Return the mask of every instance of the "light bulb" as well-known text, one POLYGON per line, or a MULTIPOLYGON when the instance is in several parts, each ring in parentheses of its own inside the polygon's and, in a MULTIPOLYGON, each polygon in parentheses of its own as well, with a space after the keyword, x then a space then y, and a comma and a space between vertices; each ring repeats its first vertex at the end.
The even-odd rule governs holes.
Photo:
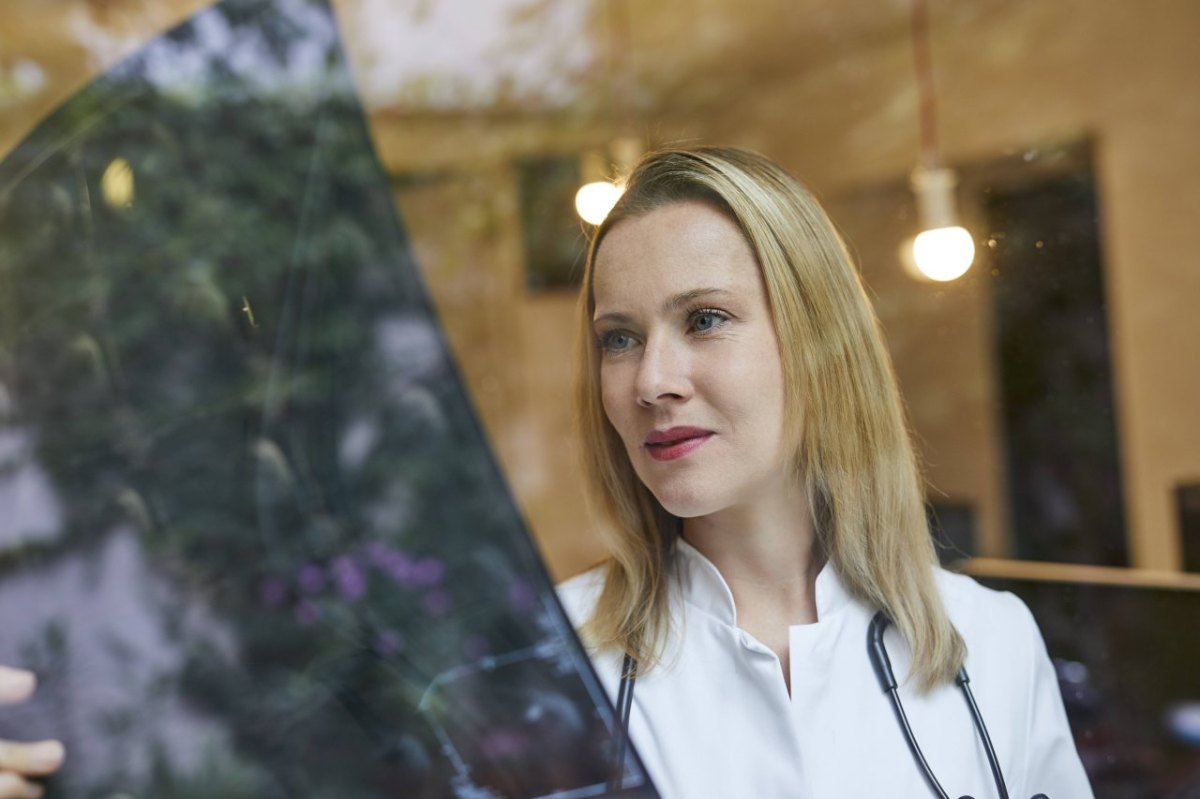
POLYGON ((102 175, 100 183, 102 196, 109 206, 116 209, 131 207, 134 200, 135 188, 135 182, 133 170, 128 161, 122 158, 116 158, 107 167, 102 175))
POLYGON ((582 219, 592 225, 598 225, 602 223, 624 191, 622 187, 608 181, 595 181, 584 185, 577 192, 575 196, 575 205, 577 212, 582 219))
POLYGON ((920 272, 927 277, 936 281, 950 281, 962 276, 970 268, 975 252, 974 242, 969 232, 960 226, 952 226, 926 230, 917 235, 913 242, 912 249, 913 259, 920 272))

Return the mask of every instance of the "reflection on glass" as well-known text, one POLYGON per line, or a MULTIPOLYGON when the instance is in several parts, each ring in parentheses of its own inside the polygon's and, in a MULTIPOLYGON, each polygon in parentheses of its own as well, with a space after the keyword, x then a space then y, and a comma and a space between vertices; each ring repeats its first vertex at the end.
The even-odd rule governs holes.
MULTIPOLYGON (((0 659, 37 668, 44 683, 37 702, 4 716, 0 737, 63 736, 72 754, 68 770, 50 785, 56 796, 565 797, 601 795, 611 775, 611 711, 570 629, 479 432, 417 276, 366 134, 327 5, 307 0, 225 0, 174 29, 85 89, 36 129, 0 166, 0 530, 0 659)), ((623 764, 626 795, 654 796, 634 758, 623 764)))
POLYGON ((1059 683, 1079 753, 1097 798, 1180 799, 1196 796, 1200 783, 1200 682, 1196 678, 1200 664, 1200 637, 1180 632, 1194 630, 1200 613, 1200 594, 1187 590, 1009 579, 988 579, 988 586, 1014 592, 1026 601, 1041 627, 1048 650, 1054 654, 1059 683))

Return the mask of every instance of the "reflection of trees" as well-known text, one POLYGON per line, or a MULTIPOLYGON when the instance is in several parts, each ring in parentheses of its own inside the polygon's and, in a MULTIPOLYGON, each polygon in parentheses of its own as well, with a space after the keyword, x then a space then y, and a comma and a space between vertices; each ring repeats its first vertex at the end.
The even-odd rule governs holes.
POLYGON ((370 107, 400 107, 428 112, 488 112, 575 111, 592 106, 598 65, 592 34, 597 4, 572 0, 468 0, 451 4, 433 0, 355 0, 339 6, 355 47, 362 90, 370 107))
MULTIPOLYGON (((491 655, 562 640, 562 620, 548 615, 537 588, 521 576, 541 573, 479 435, 431 318, 353 98, 327 10, 319 3, 225 0, 91 86, 45 123, 0 167, 0 382, 12 399, 5 426, 30 440, 29 457, 48 475, 62 504, 60 534, 1 557, 0 577, 76 557, 132 524, 153 568, 186 597, 201 598, 237 646, 221 645, 218 630, 181 622, 178 601, 155 609, 183 661, 157 688, 175 690, 192 708, 229 726, 236 756, 213 750, 205 762, 220 774, 195 785, 162 757, 151 767, 145 792, 158 796, 444 796, 450 771, 416 706, 437 674, 491 655), (135 182, 132 204, 106 205, 100 176, 118 158, 128 161, 135 182)), ((576 677, 557 668, 561 644, 521 676, 590 707, 576 677)), ((597 755, 579 748, 547 777, 549 785, 572 785, 597 755)), ((117 736, 137 719, 115 718, 87 735, 117 736)), ((118 764, 103 792, 128 787, 118 764)), ((463 713, 486 720, 486 695, 463 713)), ((72 645, 46 655, 51 667, 72 645)))

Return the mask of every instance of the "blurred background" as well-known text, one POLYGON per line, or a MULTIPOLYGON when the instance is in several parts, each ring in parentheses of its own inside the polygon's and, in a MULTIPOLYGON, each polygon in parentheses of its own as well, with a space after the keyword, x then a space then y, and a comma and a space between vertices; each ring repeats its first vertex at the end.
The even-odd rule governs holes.
MULTIPOLYGON (((1200 47, 1200 5, 1190 0, 1155 0, 1142 4, 1089 0, 739 0, 334 0, 358 92, 399 213, 480 417, 527 523, 556 580, 575 574, 604 557, 603 533, 586 508, 572 423, 571 393, 576 291, 589 227, 576 210, 575 193, 585 183, 615 178, 640 152, 670 144, 727 144, 753 148, 783 163, 822 199, 862 268, 891 348, 927 474, 931 522, 946 561, 1023 595, 1034 607, 1059 666, 1090 772, 1107 775, 1107 796, 1196 796, 1200 720, 1200 346, 1200 237, 1195 220, 1200 204, 1200 47), (931 280, 910 263, 909 241, 927 225, 912 184, 917 166, 952 169, 956 216, 975 248, 970 268, 954 280, 931 280), (1109 745, 1128 717, 1103 711, 1118 698, 1143 699, 1137 722, 1158 732, 1109 745), (1120 660, 1136 647, 1136 666, 1120 660)), ((0 15, 0 157, 8 153, 44 116, 109 67, 207 4, 190 0, 5 0, 0 15)), ((20 542, 20 524, 0 522, 0 549, 20 542)))

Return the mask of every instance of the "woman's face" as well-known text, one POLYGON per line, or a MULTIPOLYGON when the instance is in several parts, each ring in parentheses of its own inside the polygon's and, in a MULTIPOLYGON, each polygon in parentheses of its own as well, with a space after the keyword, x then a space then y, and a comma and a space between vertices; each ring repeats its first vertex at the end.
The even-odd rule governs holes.
POLYGON ((760 270, 753 252, 737 225, 716 209, 702 202, 679 202, 618 223, 607 233, 595 257, 593 329, 600 349, 600 379, 604 409, 640 479, 670 513, 687 519, 764 501, 795 484, 790 475, 791 448, 785 440, 784 369, 760 270))

